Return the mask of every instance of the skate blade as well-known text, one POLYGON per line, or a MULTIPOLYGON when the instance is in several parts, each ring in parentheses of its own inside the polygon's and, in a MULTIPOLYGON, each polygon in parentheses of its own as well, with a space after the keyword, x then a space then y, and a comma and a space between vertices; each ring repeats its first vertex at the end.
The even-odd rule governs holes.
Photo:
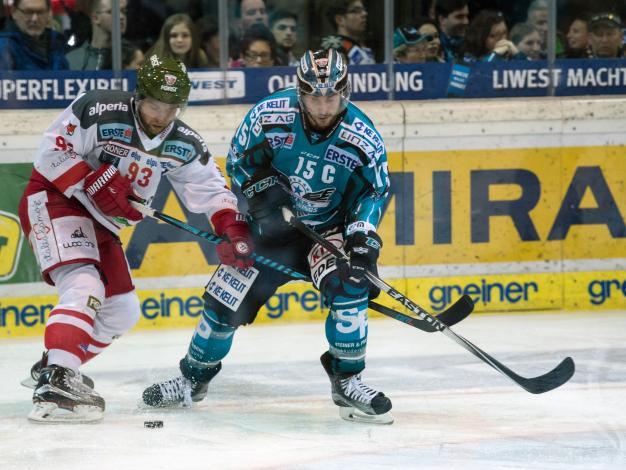
POLYGON ((352 407, 339 407, 339 413, 341 418, 347 421, 374 424, 390 425, 394 422, 394 418, 392 414, 388 412, 380 415, 371 415, 364 413, 357 409, 352 407))
POLYGON ((34 389, 35 389, 36 385, 37 385, 37 381, 35 381, 32 377, 28 377, 20 382, 21 385, 27 388, 34 389))
POLYGON ((49 402, 41 402, 35 404, 28 416, 28 420, 40 424, 54 424, 65 423, 70 424, 93 423, 100 421, 103 417, 103 410, 97 406, 78 405, 71 411, 59 408, 55 403, 49 402))

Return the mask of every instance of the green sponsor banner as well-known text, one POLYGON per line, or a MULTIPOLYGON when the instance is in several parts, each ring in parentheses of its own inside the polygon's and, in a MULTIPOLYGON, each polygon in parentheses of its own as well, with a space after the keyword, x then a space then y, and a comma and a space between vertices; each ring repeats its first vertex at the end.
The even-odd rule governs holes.
POLYGON ((32 163, 18 163, 14 164, 0 164, 0 187, 2 191, 2 198, 0 198, 0 284, 14 283, 41 282, 39 270, 33 253, 19 226, 18 211, 19 201, 30 176, 32 169, 32 163))

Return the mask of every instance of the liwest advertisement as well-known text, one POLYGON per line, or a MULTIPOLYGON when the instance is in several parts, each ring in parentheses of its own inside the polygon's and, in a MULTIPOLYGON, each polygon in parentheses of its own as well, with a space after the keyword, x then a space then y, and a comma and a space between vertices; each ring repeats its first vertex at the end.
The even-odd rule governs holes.
MULTIPOLYGON (((388 99, 388 93, 393 87, 395 100, 436 99, 461 96, 470 98, 547 96, 552 86, 556 96, 623 94, 626 83, 626 72, 621 59, 585 59, 581 60, 557 60, 553 67, 549 67, 546 61, 503 61, 478 63, 468 66, 448 63, 394 64, 391 76, 386 64, 350 66, 349 75, 353 99, 359 101, 388 99)), ((124 71, 117 77, 109 71, 0 71, 0 109, 32 109, 65 107, 82 93, 94 89, 113 89, 134 90, 137 76, 131 71, 124 71)), ((296 86, 296 67, 269 67, 265 68, 193 70, 190 74, 191 90, 189 101, 191 105, 254 103, 280 88, 296 86)))
MULTIPOLYGON (((379 231, 384 243, 380 260, 381 275, 416 302, 435 313, 443 310, 462 294, 471 295, 479 312, 559 309, 570 310, 626 309, 626 182, 626 151, 621 147, 562 148, 390 153, 389 166, 392 190, 379 231)), ((149 219, 122 234, 128 260, 139 287, 143 280, 165 278, 159 289, 139 288, 143 316, 137 328, 193 326, 202 308, 203 282, 207 282, 217 263, 213 245, 162 222, 149 219), (190 276, 200 280, 196 288, 176 283, 190 276)), ((12 285, 42 285, 34 258, 16 223, 17 203, 31 170, 30 164, 0 164, 0 179, 5 195, 0 203, 0 309, 0 338, 39 334, 55 301, 54 294, 11 296, 12 285)), ((325 314, 319 294, 309 283, 293 282, 282 287, 267 303, 258 316, 258 322, 322 320, 325 314)), ((165 181, 152 206, 200 228, 208 228, 206 216, 187 213, 165 181)), ((400 307, 383 295, 380 300, 389 306, 400 307)))

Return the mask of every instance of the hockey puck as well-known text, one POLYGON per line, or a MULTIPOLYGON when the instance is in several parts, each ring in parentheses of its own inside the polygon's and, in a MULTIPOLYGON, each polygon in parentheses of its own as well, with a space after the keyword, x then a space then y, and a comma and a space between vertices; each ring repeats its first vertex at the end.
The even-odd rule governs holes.
POLYGON ((152 421, 144 421, 144 427, 147 428, 162 428, 164 424, 163 421, 159 420, 156 420, 152 421))

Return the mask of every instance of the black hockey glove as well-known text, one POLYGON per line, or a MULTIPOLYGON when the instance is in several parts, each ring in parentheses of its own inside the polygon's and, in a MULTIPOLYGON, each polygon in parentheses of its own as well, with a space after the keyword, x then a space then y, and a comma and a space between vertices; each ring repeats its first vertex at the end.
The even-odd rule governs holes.
MULTIPOLYGON (((382 244, 380 237, 373 231, 368 231, 368 233, 357 231, 346 237, 344 249, 349 258, 349 263, 344 260, 338 260, 338 269, 341 279, 356 286, 365 286, 368 282, 366 278, 366 271, 370 271, 376 273, 376 264, 382 244)), ((372 288, 370 298, 376 298, 380 291, 376 288, 372 288)))
POLYGON ((252 218, 261 236, 277 240, 294 234, 295 230, 284 220, 281 208, 286 207, 293 210, 290 192, 290 184, 288 178, 271 168, 257 171, 250 180, 244 182, 241 189, 248 202, 248 213, 252 218))

